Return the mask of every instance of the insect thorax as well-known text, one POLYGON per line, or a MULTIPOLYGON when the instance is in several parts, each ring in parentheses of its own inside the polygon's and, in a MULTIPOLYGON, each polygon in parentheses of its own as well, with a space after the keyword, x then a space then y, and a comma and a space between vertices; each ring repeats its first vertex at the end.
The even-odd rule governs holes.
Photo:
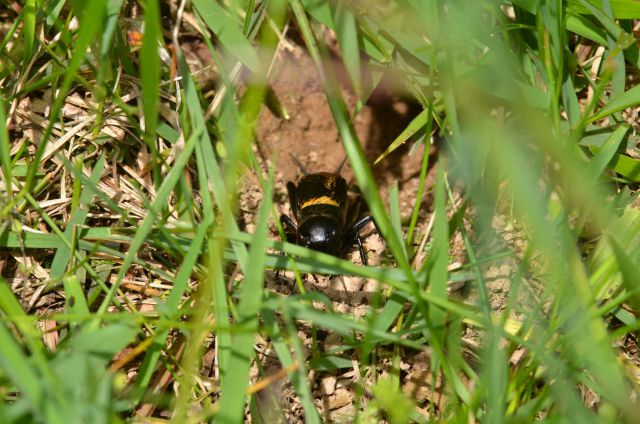
POLYGON ((304 176, 300 180, 297 187, 298 204, 298 208, 302 213, 302 210, 312 206, 323 205, 332 206, 340 208, 346 206, 347 192, 347 188, 346 181, 339 175, 328 173, 317 173, 304 176))

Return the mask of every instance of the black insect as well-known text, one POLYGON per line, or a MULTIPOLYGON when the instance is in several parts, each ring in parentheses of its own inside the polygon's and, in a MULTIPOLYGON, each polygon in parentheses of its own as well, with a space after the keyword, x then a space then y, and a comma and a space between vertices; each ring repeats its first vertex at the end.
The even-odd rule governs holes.
POLYGON ((357 244, 363 265, 368 264, 363 245, 359 232, 373 219, 370 215, 360 216, 360 211, 362 204, 361 198, 353 199, 348 196, 346 180, 340 175, 344 160, 335 172, 322 172, 310 174, 295 157, 291 157, 303 173, 297 185, 292 182, 287 182, 287 189, 293 216, 296 222, 286 215, 281 215, 280 220, 284 228, 287 241, 339 257, 350 247, 357 244))

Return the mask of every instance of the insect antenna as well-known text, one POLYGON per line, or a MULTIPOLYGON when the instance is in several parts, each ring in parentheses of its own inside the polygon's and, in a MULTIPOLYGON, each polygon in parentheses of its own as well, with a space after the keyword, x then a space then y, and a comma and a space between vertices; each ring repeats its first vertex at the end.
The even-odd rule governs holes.
POLYGON ((308 172, 302 163, 294 156, 290 153, 289 154, 293 161, 298 167, 305 176, 309 174, 308 172))
POLYGON ((341 163, 340 163, 335 172, 335 174, 339 175, 341 171, 341 170, 346 162, 348 157, 346 155, 345 157, 341 163))

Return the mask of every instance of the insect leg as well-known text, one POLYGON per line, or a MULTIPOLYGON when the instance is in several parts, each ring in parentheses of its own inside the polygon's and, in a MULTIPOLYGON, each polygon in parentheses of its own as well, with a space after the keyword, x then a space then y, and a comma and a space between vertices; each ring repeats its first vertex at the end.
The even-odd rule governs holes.
MULTIPOLYGON (((283 214, 280 217, 280 222, 283 228, 285 234, 286 240, 291 243, 295 243, 296 239, 297 226, 294 223, 289 216, 283 214)), ((277 269, 275 274, 275 278, 276 282, 279 281, 280 271, 282 270, 277 269)), ((284 256, 284 251, 281 251, 279 255, 284 256)))
POLYGON ((288 242, 295 243, 297 227, 295 223, 291 219, 289 216, 283 214, 280 217, 280 222, 282 226, 285 233, 286 239, 288 242))
POLYGON ((358 232, 363 228, 369 223, 373 221, 372 216, 368 215, 356 221, 349 230, 347 234, 347 240, 351 245, 356 244, 358 247, 360 255, 363 265, 368 265, 368 263, 365 252, 362 240, 358 232))
POLYGON ((368 223, 373 222, 373 219, 371 215, 366 215, 355 222, 352 226, 349 231, 352 234, 357 235, 361 229, 365 227, 368 223))
POLYGON ((298 217, 298 205, 297 188, 296 184, 290 181, 289 180, 286 185, 287 190, 290 204, 293 216, 297 219, 298 217))
POLYGON ((366 266, 368 265, 368 262, 364 248, 361 237, 356 233, 354 237, 354 239, 358 247, 360 256, 361 258, 362 264, 366 266))

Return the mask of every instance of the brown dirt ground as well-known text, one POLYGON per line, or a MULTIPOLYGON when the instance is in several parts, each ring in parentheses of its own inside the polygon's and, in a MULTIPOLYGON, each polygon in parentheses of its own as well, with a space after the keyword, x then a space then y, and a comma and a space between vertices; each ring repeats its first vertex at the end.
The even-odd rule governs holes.
MULTIPOLYGON (((271 160, 276 160, 276 184, 275 201, 282 213, 290 213, 285 186, 287 181, 297 181, 301 173, 289 155, 296 157, 310 172, 334 171, 346 157, 313 61, 300 46, 290 44, 288 49, 281 51, 271 79, 272 87, 279 101, 288 114, 288 119, 279 118, 267 108, 262 108, 256 133, 258 155, 266 166, 271 165, 271 160)), ((372 164, 420 110, 416 105, 393 93, 384 80, 372 94, 370 99, 354 119, 353 124, 368 161, 372 164)), ((405 217, 409 216, 415 200, 423 146, 409 156, 410 142, 398 149, 373 168, 382 197, 386 198, 390 184, 397 183, 399 188, 401 211, 405 211, 405 217)), ((354 109, 357 99, 343 78, 343 95, 349 109, 354 109)), ((351 185, 355 181, 348 163, 342 168, 342 174, 351 185)), ((428 183, 424 199, 427 208, 423 208, 421 218, 425 218, 431 196, 428 183)), ((430 145, 431 163, 435 161, 435 149, 430 145)), ((245 189, 254 190, 252 182, 248 180, 245 189)), ((248 216, 246 222, 253 222, 248 216)), ((434 180, 429 174, 428 181, 434 180)))

